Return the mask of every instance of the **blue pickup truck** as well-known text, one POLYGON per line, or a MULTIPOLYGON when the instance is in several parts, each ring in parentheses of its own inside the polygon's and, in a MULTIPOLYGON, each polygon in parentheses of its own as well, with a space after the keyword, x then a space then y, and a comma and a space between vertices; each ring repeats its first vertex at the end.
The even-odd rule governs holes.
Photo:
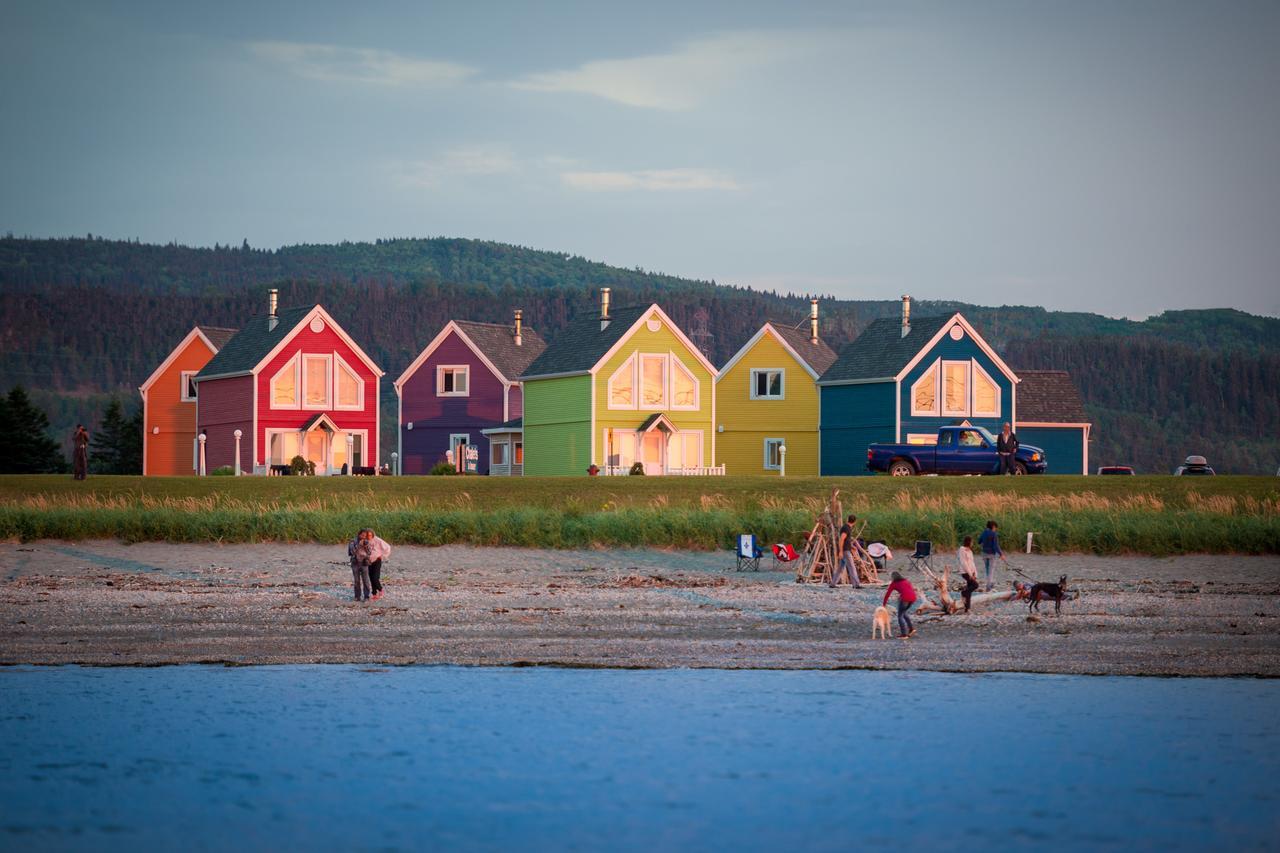
MULTIPOLYGON (((984 428, 969 426, 947 426, 939 429, 936 445, 910 444, 871 444, 867 452, 867 468, 874 472, 884 472, 894 476, 908 476, 926 474, 953 475, 994 474, 999 472, 999 460, 996 449, 996 438, 984 428)), ((1047 468, 1045 452, 1039 448, 1028 445, 1020 445, 1015 455, 1013 466, 1013 474, 1042 474, 1047 468)))

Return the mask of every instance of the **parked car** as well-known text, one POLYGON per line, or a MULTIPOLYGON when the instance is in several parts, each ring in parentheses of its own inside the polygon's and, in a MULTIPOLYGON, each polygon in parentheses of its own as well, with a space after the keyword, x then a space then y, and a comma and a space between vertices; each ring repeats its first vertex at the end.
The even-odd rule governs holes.
POLYGON ((1197 455, 1188 455, 1183 464, 1173 471, 1175 476, 1211 476, 1217 473, 1209 466, 1205 457, 1197 455))
MULTIPOLYGON (((999 460, 996 449, 996 438, 984 428, 969 426, 948 426, 939 428, 936 445, 908 444, 871 444, 867 452, 867 468, 875 472, 885 472, 893 476, 907 476, 925 474, 955 475, 970 474, 994 474, 999 472, 999 460)), ((1013 474, 1040 474, 1047 469, 1045 450, 1029 445, 1021 445, 1015 455, 1013 466, 1013 474)))
POLYGON ((1097 469, 1097 475, 1125 475, 1132 476, 1136 473, 1131 466, 1102 466, 1097 469))

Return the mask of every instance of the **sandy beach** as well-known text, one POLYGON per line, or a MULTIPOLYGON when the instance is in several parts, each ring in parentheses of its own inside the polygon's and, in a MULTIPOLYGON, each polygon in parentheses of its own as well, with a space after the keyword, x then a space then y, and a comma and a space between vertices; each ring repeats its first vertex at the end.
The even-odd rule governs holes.
POLYGON ((0 662, 7 664, 149 665, 206 662, 237 664, 320 663, 606 666, 610 667, 855 668, 1197 676, 1280 676, 1280 557, 1192 556, 1169 558, 1018 555, 1013 562, 1036 579, 1053 580, 1065 573, 1080 595, 1056 618, 1051 604, 1030 621, 1025 603, 1001 602, 975 608, 971 615, 917 617, 919 636, 908 641, 871 641, 871 614, 884 589, 855 591, 796 584, 790 571, 735 573, 731 554, 648 551, 549 551, 474 547, 397 548, 383 575, 388 595, 378 602, 353 603, 344 548, 318 545, 193 545, 98 542, 0 544, 0 662))

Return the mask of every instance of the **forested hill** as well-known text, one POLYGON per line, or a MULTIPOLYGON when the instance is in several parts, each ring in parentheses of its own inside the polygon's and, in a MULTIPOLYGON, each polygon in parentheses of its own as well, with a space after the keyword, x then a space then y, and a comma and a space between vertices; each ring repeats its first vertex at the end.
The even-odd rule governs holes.
MULTIPOLYGON (((808 295, 766 292, 597 263, 577 256, 480 241, 438 238, 295 246, 274 250, 233 247, 198 248, 96 239, 0 239, 0 391, 18 382, 27 386, 60 431, 79 418, 92 422, 111 394, 137 400, 136 387, 195 323, 235 327, 265 309, 265 287, 280 287, 282 306, 320 301, 358 339, 393 379, 451 317, 504 323, 518 306, 529 324, 551 337, 578 313, 595 311, 597 288, 612 286, 618 306, 658 300, 685 330, 693 328, 695 311, 706 309, 712 360, 724 362, 766 319, 798 323, 807 315, 808 295)), ((920 315, 961 310, 1016 368, 1061 367, 1072 371, 1096 422, 1093 463, 1132 463, 1147 471, 1170 470, 1185 453, 1204 452, 1223 470, 1274 472, 1280 457, 1276 384, 1280 376, 1280 320, 1228 310, 1168 312, 1141 322, 1021 306, 984 307, 961 303, 918 301, 914 309, 920 315)), ((897 301, 835 300, 822 296, 822 334, 838 350, 872 320, 899 312, 897 301)))

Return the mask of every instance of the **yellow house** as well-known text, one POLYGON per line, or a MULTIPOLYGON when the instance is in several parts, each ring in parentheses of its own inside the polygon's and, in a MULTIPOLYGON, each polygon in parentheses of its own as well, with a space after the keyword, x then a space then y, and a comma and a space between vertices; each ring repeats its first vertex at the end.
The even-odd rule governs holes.
POLYGON ((768 322, 723 366, 715 383, 717 426, 717 457, 728 475, 774 475, 783 474, 814 476, 819 474, 819 398, 816 380, 836 360, 837 354, 818 337, 817 300, 812 300, 808 330, 768 322))

